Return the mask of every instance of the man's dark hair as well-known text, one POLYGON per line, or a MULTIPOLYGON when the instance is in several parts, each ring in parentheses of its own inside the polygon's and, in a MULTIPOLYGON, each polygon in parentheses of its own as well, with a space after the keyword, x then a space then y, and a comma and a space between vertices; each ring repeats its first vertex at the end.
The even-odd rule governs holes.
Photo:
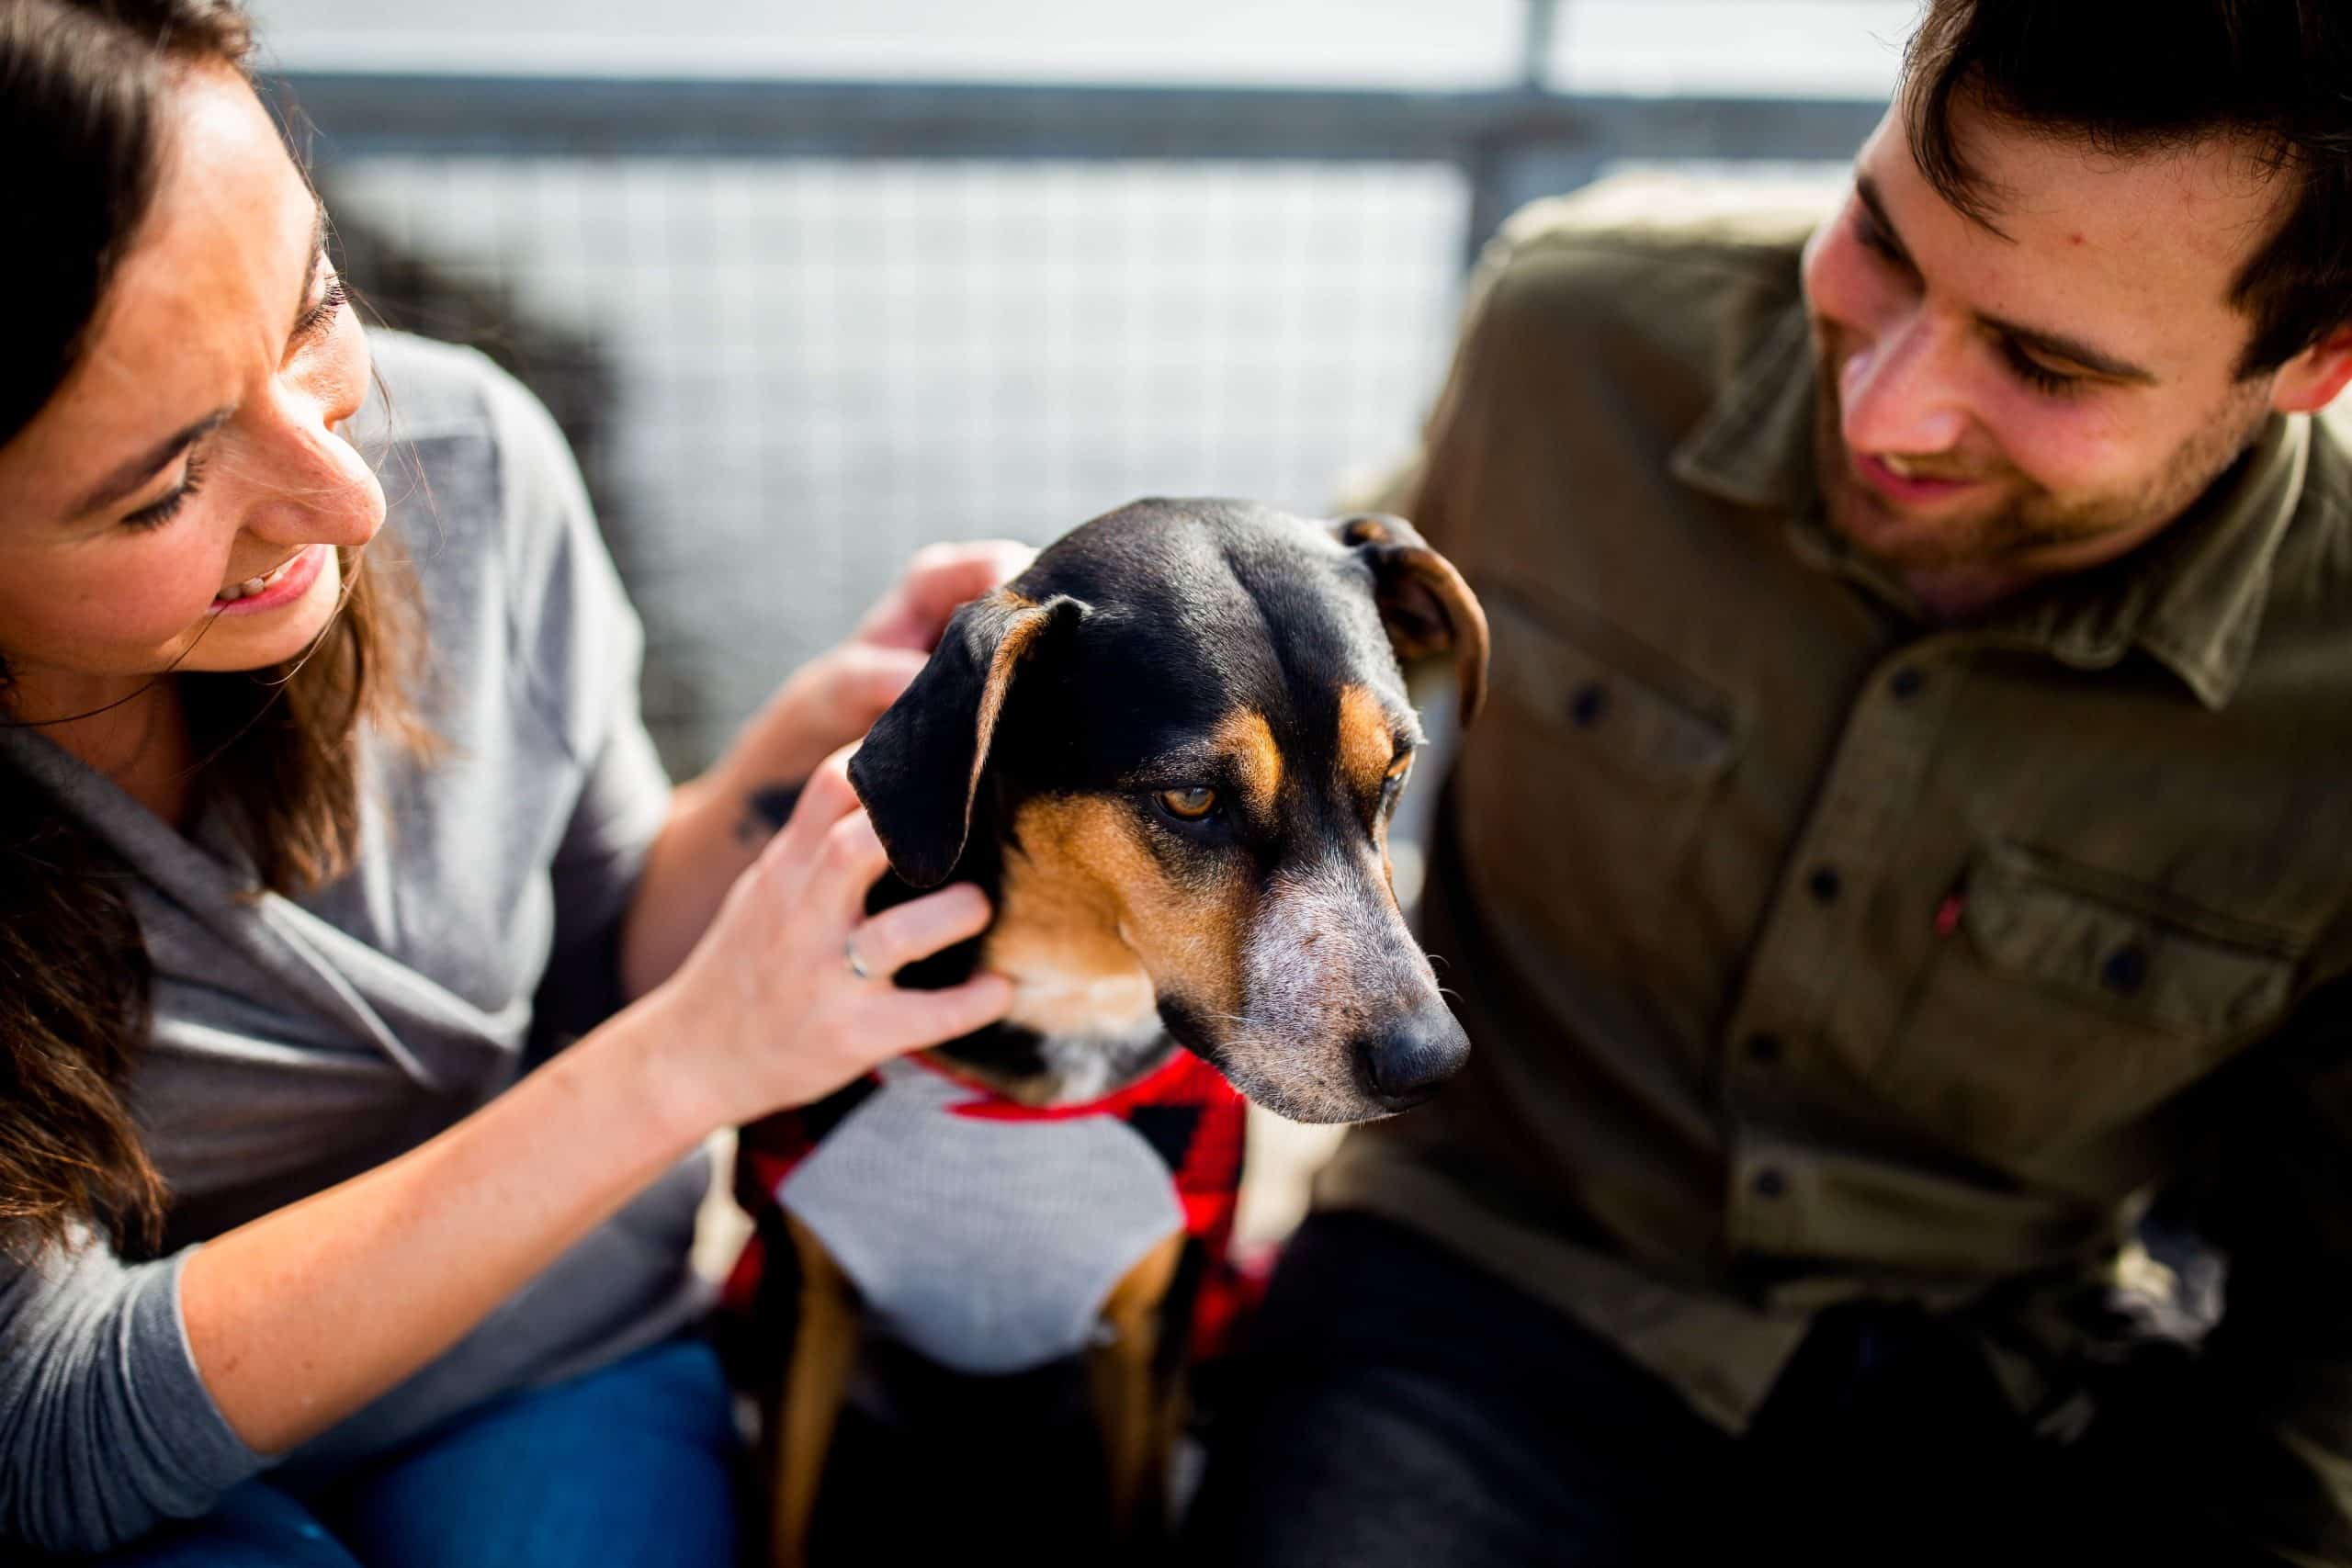
POLYGON ((1986 114, 2006 127, 2085 141, 2103 153, 2135 157, 2183 149, 2218 138, 2243 139, 2262 168, 2296 185, 2280 224, 2233 280, 2230 302, 2250 317, 2254 331, 2237 368, 2243 378, 2278 367, 2352 318, 2352 6, 2334 0, 1932 0, 1905 54, 1902 90, 1911 149, 1926 178, 1953 206, 1991 228, 2001 194, 1966 159, 1951 120, 1956 105, 1986 114))

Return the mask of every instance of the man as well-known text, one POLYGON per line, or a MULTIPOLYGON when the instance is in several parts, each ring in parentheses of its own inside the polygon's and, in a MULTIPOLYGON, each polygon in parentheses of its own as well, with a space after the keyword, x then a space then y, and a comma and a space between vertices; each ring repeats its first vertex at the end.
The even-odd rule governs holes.
POLYGON ((1256 1359, 1238 1370, 1194 1526, 1198 1561, 1289 1567, 1713 1562, 1781 1547, 1800 1562, 2352 1562, 2352 457, 2324 410, 2352 374, 2352 17, 2308 0, 2195 0, 2124 9, 2064 0, 1932 0, 1841 210, 1807 234, 1734 220, 1610 222, 1573 198, 1521 215, 1486 264, 1421 460, 1394 501, 1472 580, 1495 625, 1494 699, 1450 778, 1433 851, 1426 929, 1476 1050, 1437 1104, 1351 1137, 1275 1281, 1256 1359), (2231 1257, 2227 1309, 2193 1358, 2119 1307, 2152 1271, 2136 1238, 2157 1196, 2231 1257))

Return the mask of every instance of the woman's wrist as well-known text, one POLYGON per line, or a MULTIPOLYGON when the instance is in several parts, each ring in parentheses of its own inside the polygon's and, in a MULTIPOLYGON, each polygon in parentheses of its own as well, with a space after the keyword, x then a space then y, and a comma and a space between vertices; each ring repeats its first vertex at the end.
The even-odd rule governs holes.
POLYGON ((674 1157, 680 1157, 711 1134, 742 1120, 693 1049, 699 1034, 673 985, 658 987, 612 1018, 566 1055, 585 1053, 611 1065, 630 1101, 642 1108, 650 1134, 674 1157))

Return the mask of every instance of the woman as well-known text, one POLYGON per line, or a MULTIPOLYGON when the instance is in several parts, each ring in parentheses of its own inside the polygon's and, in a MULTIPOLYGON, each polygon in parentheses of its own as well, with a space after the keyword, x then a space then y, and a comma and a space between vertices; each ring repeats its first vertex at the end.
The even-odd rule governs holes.
POLYGON ((860 639, 795 676, 708 776, 671 790, 636 710, 638 635, 553 425, 526 394, 472 355, 385 334, 371 351, 323 255, 324 216, 243 73, 247 27, 232 0, 0 0, 0 141, 17 235, 0 260, 13 306, 0 333, 0 1541, 146 1563, 729 1562, 729 1404, 707 1349, 684 1334, 696 1304, 685 1262, 707 1133, 826 1093, 884 1057, 991 1022, 1009 1000, 1001 978, 924 995, 866 978, 977 932, 988 917, 977 890, 956 887, 861 922, 863 891, 885 861, 831 750, 888 703, 953 604, 1000 579, 1010 547, 932 555, 869 619, 860 639), (548 1008, 576 1009, 605 986, 616 1010, 542 1064, 548 1008), (772 840, 745 808, 767 785, 808 777, 797 813, 772 840))

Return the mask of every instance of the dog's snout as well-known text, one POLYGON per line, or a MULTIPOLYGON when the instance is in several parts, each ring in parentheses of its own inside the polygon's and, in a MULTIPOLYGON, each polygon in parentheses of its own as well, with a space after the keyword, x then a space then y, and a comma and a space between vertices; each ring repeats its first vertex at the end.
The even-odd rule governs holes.
POLYGON ((1469 1050, 1468 1039, 1450 1013, 1442 1009, 1408 1017, 1385 1032, 1361 1040, 1356 1047, 1360 1068, 1372 1096, 1388 1111, 1401 1111, 1428 1100, 1466 1061, 1469 1050))

